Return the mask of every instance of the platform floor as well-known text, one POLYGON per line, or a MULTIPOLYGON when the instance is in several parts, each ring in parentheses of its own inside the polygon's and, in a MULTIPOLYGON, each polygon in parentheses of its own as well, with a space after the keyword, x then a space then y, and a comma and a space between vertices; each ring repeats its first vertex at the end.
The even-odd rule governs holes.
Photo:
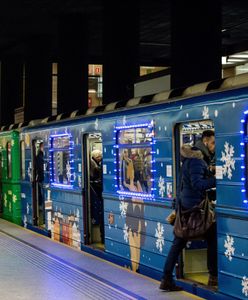
POLYGON ((64 300, 109 299, 153 299, 157 300, 162 299, 202 299, 183 291, 167 293, 159 290, 159 282, 116 265, 105 261, 87 253, 73 249, 59 242, 55 242, 48 238, 8 222, 0 219, 0 300, 13 300, 18 299, 29 300, 44 300, 57 299, 64 300))

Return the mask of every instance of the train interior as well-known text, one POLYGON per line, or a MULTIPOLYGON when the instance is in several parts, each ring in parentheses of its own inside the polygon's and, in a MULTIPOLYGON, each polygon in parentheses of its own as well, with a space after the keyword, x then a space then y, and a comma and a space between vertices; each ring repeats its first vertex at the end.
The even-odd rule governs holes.
POLYGON ((99 153, 102 153, 102 139, 100 133, 92 133, 83 135, 83 149, 82 149, 84 161, 84 174, 87 174, 83 180, 84 188, 83 186, 84 204, 83 204, 85 215, 85 221, 84 228, 86 228, 86 232, 85 243, 86 244, 94 248, 104 250, 104 214, 102 194, 102 163, 100 158, 99 153))
POLYGON ((33 165, 32 174, 32 192, 33 198, 32 196, 33 202, 33 225, 45 229, 45 211, 43 195, 43 190, 41 185, 42 184, 37 181, 37 171, 36 158, 39 150, 40 144, 40 143, 44 143, 42 139, 34 139, 32 142, 32 167, 33 165))
MULTIPOLYGON (((207 245, 205 241, 197 240, 195 241, 189 241, 181 256, 177 270, 177 276, 195 283, 207 285, 208 280, 207 257, 207 245)), ((176 128, 176 162, 177 174, 180 174, 180 169, 181 163, 180 159, 179 150, 183 144, 189 144, 193 146, 197 141, 201 139, 202 133, 205 130, 214 130, 214 123, 210 120, 203 120, 205 121, 190 122, 178 124, 176 128)), ((177 177, 177 182, 179 179, 177 177)))

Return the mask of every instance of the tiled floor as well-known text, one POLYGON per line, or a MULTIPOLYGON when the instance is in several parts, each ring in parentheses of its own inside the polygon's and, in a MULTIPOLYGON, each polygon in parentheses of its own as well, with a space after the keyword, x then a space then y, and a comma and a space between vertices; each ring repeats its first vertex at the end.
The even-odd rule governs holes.
POLYGON ((0 221, 0 300, 13 300, 17 299, 30 300, 43 300, 57 299, 61 300, 68 299, 72 300, 97 299, 152 299, 156 300, 165 299, 201 299, 197 297, 185 292, 164 293, 158 289, 159 282, 125 269, 83 252, 75 250, 67 246, 32 232, 1 219, 0 221))

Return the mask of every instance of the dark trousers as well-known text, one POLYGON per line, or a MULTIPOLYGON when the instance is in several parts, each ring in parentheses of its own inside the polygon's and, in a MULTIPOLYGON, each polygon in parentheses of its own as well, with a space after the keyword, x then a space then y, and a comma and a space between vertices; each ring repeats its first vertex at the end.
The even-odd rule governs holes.
MULTIPOLYGON (((207 242, 208 247, 207 250, 207 265, 209 272, 210 275, 217 276, 218 271, 217 268, 217 238, 216 223, 214 223, 209 229, 205 235, 205 239, 207 242)), ((187 242, 188 241, 183 239, 175 236, 164 266, 163 277, 163 278, 168 279, 172 279, 172 274, 176 263, 181 252, 185 247, 187 242)))

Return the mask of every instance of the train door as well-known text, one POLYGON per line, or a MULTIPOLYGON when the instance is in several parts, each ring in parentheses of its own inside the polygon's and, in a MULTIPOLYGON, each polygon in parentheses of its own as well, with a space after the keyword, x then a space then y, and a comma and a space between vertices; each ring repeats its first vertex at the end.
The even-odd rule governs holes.
MULTIPOLYGON (((191 281, 195 283, 203 284, 207 284, 208 280, 207 257, 207 245, 206 241, 199 240, 195 241, 188 242, 186 247, 183 252, 179 260, 179 266, 177 270, 177 276, 191 281)), ((178 187, 181 165, 180 153, 180 149, 183 144, 189 144, 193 146, 201 139, 203 131, 208 130, 214 130, 214 123, 210 120, 204 120, 200 121, 196 121, 178 124, 175 129, 175 151, 176 171, 177 177, 176 179, 178 187)), ((212 162, 214 165, 214 158, 212 162)))
POLYGON ((97 133, 90 134, 84 134, 83 136, 82 151, 83 155, 82 155, 84 163, 83 164, 83 172, 84 176, 83 181, 83 196, 85 240, 85 244, 91 245, 92 247, 100 249, 104 249, 104 214, 102 192, 102 165, 101 161, 102 155, 102 141, 101 134, 97 133))
POLYGON ((43 140, 41 139, 36 139, 32 140, 32 164, 33 168, 32 169, 32 193, 33 221, 33 225, 36 226, 44 228, 45 226, 45 210, 44 206, 43 189, 42 184, 43 183, 38 180, 38 166, 37 157, 40 147, 41 144, 43 144, 43 140))

